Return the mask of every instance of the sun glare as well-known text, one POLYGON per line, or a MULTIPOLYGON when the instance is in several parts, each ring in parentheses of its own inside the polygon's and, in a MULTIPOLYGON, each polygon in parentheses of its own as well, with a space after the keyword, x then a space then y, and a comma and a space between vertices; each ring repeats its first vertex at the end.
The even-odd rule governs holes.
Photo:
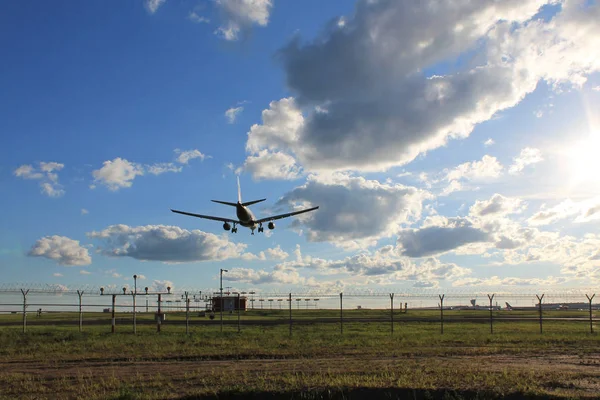
POLYGON ((571 184, 586 184, 591 183, 596 184, 600 184, 600 131, 594 131, 585 139, 577 142, 567 150, 569 165, 571 184))

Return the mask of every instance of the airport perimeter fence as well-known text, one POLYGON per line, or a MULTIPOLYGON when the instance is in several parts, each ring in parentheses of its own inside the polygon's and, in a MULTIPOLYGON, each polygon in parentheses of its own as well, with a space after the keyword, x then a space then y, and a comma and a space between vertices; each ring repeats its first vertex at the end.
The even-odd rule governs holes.
POLYGON ((344 328, 357 324, 376 325, 380 330, 392 333, 406 324, 413 323, 424 329, 436 329, 440 334, 457 323, 468 323, 489 326, 489 333, 494 335, 494 329, 507 323, 524 323, 542 334, 547 323, 576 324, 593 334, 599 318, 596 314, 600 309, 593 290, 576 289, 560 291, 518 292, 472 292, 423 290, 419 291, 351 291, 332 293, 315 291, 291 292, 226 291, 206 290, 171 290, 154 291, 147 289, 82 287, 73 289, 60 285, 0 285, 0 327, 21 326, 24 333, 31 326, 74 326, 81 332, 84 325, 105 326, 109 332, 137 332, 138 326, 155 325, 157 333, 172 326, 184 326, 187 335, 191 327, 241 331, 245 326, 289 326, 290 336, 300 326, 325 324, 344 335, 344 328))

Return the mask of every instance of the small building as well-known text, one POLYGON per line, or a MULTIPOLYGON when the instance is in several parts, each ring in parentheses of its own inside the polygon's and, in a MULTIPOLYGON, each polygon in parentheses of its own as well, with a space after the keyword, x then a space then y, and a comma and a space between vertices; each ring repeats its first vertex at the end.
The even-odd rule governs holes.
POLYGON ((212 312, 221 312, 221 304, 224 312, 235 311, 239 310, 242 311, 246 311, 247 299, 245 296, 237 296, 225 295, 222 297, 219 295, 212 297, 211 301, 212 305, 212 312))

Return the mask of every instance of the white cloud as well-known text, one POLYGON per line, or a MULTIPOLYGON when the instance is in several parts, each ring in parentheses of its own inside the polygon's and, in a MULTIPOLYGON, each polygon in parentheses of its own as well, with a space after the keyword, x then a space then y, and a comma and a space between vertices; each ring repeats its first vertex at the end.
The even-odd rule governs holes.
POLYGON ((511 174, 517 174, 521 172, 526 166, 538 163, 544 160, 540 150, 535 148, 528 148, 521 149, 519 156, 513 158, 513 164, 509 167, 508 172, 511 174))
POLYGON ((231 108, 226 111, 225 114, 226 118, 228 119, 228 123, 233 124, 235 121, 238 115, 243 111, 244 107, 239 107, 231 108))
MULTIPOLYGON (((94 184, 90 185, 91 190, 95 188, 98 183, 108 187, 109 190, 116 191, 122 188, 131 187, 136 176, 142 176, 147 173, 154 175, 158 175, 169 172, 180 173, 184 168, 172 162, 166 162, 143 165, 118 157, 113 160, 104 162, 102 168, 93 171, 92 174, 94 178, 94 184)), ((196 158, 203 160, 208 157, 196 149, 184 151, 178 149, 173 150, 177 155, 176 162, 180 164, 188 164, 189 161, 196 158)))
POLYGON ((272 0, 216 0, 216 3, 220 8, 224 15, 225 19, 224 24, 219 27, 215 33, 227 40, 231 41, 239 39, 240 33, 247 29, 252 25, 267 26, 270 12, 272 5, 272 0))
POLYGON ((278 245, 274 248, 270 248, 266 250, 266 253, 271 260, 284 260, 289 257, 289 253, 288 253, 281 249, 280 245, 278 245))
POLYGON ((145 0, 145 4, 144 2, 145 7, 150 14, 154 14, 158 9, 160 7, 164 4, 166 0, 145 0))
POLYGON ((151 174, 155 175, 159 175, 168 172, 174 172, 176 173, 181 172, 183 167, 175 165, 174 163, 154 163, 156 164, 146 166, 146 170, 151 174))
POLYGON ((312 42, 302 43, 298 37, 278 54, 286 72, 288 86, 294 94, 299 108, 306 111, 292 143, 276 143, 281 136, 276 132, 270 150, 290 152, 307 171, 342 170, 379 171, 410 162, 418 155, 446 144, 449 140, 467 137, 476 125, 490 119, 499 112, 516 105, 543 80, 553 86, 562 85, 579 86, 589 74, 600 69, 597 38, 600 34, 600 27, 597 23, 600 6, 593 4, 580 7, 576 2, 564 1, 560 12, 551 19, 531 19, 547 1, 521 0, 465 2, 422 1, 416 5, 394 0, 358 1, 354 15, 346 18, 344 26, 327 30, 312 42), (475 52, 471 62, 454 74, 424 77, 420 72, 447 59, 453 59, 468 51, 475 52), (316 106, 323 106, 327 113, 314 111, 316 106))
POLYGON ((93 171, 94 182, 105 185, 110 190, 115 191, 121 188, 130 187, 136 177, 144 174, 143 166, 139 164, 129 162, 128 160, 118 157, 111 161, 105 161, 102 168, 93 171))
POLYGON ((55 235, 51 236, 47 236, 36 241, 28 253, 29 256, 38 257, 43 257, 54 260, 60 265, 71 266, 82 266, 91 264, 92 260, 89 254, 88 249, 80 245, 78 241, 62 236, 55 235))
POLYGON ((600 85, 594 87, 592 87, 592 90, 595 91, 600 92, 600 85))
POLYGON ((549 208, 543 205, 539 211, 531 216, 527 221, 531 225, 535 226, 548 225, 570 217, 575 217, 572 222, 579 223, 587 222, 600 219, 600 198, 593 198, 574 203, 570 198, 565 200, 553 207, 549 208))
POLYGON ((129 257, 144 261, 161 261, 167 263, 175 263, 218 260, 240 257, 246 246, 245 244, 237 244, 230 242, 227 236, 219 236, 198 230, 189 231, 175 226, 151 225, 132 227, 125 225, 112 225, 99 232, 95 231, 87 234, 90 238, 101 240, 103 245, 100 249, 102 254, 115 257, 129 257))
POLYGON ((141 274, 137 274, 137 279, 140 280, 145 280, 147 279, 145 275, 141 274))
POLYGON ((267 179, 276 179, 293 180, 299 178, 302 174, 302 170, 293 157, 285 153, 279 152, 270 152, 267 150, 262 150, 255 155, 248 156, 243 166, 243 170, 248 171, 256 180, 267 179))
POLYGON ((489 138, 483 143, 485 147, 487 147, 491 146, 495 144, 495 141, 491 138, 489 138))
POLYGON ((563 277, 558 278, 550 276, 550 277, 544 279, 536 278, 523 278, 509 277, 501 278, 497 276, 493 276, 489 278, 465 278, 454 281, 453 286, 467 286, 472 287, 476 286, 487 287, 496 287, 519 286, 534 286, 538 288, 553 286, 565 282, 567 279, 563 277))
POLYGON ((210 156, 208 156, 202 153, 198 150, 197 149, 193 149, 185 151, 183 151, 179 149, 174 149, 175 153, 179 155, 178 156, 176 160, 177 162, 183 164, 187 164, 190 160, 198 158, 202 161, 206 158, 210 158, 210 156))
POLYGON ((56 277, 61 277, 64 275, 60 273, 53 273, 53 276, 56 277))
POLYGON ((494 194, 489 200, 483 201, 476 201, 474 205, 470 209, 470 215, 478 217, 496 217, 514 213, 519 213, 523 211, 525 206, 521 200, 517 198, 508 198, 498 194, 494 194))
POLYGON ((402 225, 420 218, 423 200, 431 197, 428 193, 418 189, 398 184, 386 184, 373 180, 341 174, 331 175, 310 175, 304 185, 297 187, 282 197, 276 205, 280 206, 302 208, 309 206, 320 206, 319 210, 296 217, 292 223, 292 227, 299 229, 303 227, 307 228, 307 240, 317 242, 328 242, 345 247, 352 247, 373 245, 379 238, 388 237, 398 231, 402 225))
POLYGON ((114 278, 121 278, 122 276, 123 275, 116 272, 115 272, 110 275, 114 278))
POLYGON ((175 286, 173 282, 168 280, 154 280, 151 286, 151 290, 149 291, 156 292, 162 292, 166 293, 168 290, 168 288, 171 288, 171 292, 175 290, 175 286))
POLYGON ((210 19, 207 18, 203 16, 201 16, 194 11, 191 11, 188 16, 188 19, 193 22, 196 23, 210 23, 210 19))
POLYGON ((82 208, 80 213, 82 214, 80 215, 85 215, 89 214, 89 211, 87 209, 83 208, 82 208))
POLYGON ((496 158, 488 155, 484 155, 481 161, 466 162, 458 166, 451 170, 445 170, 447 173, 445 180, 450 181, 463 179, 466 180, 481 180, 497 178, 502 174, 503 167, 496 158))
POLYGON ((55 171, 59 171, 64 168, 64 164, 53 162, 39 162, 39 170, 28 164, 22 165, 13 171, 15 176, 25 179, 40 180, 39 185, 42 193, 50 197, 60 197, 65 194, 65 193, 58 181, 58 175, 55 171))
POLYGON ((86 270, 81 270, 78 272, 82 275, 89 275, 92 273, 86 270))

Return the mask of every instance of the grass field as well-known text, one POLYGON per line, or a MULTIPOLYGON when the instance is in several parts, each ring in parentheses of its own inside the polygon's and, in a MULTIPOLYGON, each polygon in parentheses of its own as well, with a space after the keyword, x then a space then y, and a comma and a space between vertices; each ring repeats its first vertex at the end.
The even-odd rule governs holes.
POLYGON ((132 314, 119 314, 116 334, 110 334, 110 314, 90 313, 84 315, 83 333, 78 332, 78 313, 29 314, 27 332, 22 334, 21 315, 0 315, 0 398, 89 398, 93 399, 182 398, 188 399, 204 396, 216 398, 495 398, 510 396, 517 398, 597 398, 600 391, 600 336, 590 333, 585 311, 544 312, 544 333, 540 335, 536 312, 495 313, 494 334, 489 333, 489 313, 484 311, 445 311, 444 335, 440 334, 439 311, 417 311, 394 315, 394 331, 392 335, 389 310, 362 310, 344 311, 343 335, 340 330, 339 310, 293 310, 293 332, 290 338, 286 312, 254 310, 242 314, 241 333, 237 332, 237 315, 224 314, 223 333, 218 314, 214 321, 194 315, 190 320, 190 335, 185 334, 185 313, 170 313, 158 334, 150 314, 138 314, 137 336, 132 333, 132 314), (515 320, 510 318, 533 318, 528 320, 515 320))

